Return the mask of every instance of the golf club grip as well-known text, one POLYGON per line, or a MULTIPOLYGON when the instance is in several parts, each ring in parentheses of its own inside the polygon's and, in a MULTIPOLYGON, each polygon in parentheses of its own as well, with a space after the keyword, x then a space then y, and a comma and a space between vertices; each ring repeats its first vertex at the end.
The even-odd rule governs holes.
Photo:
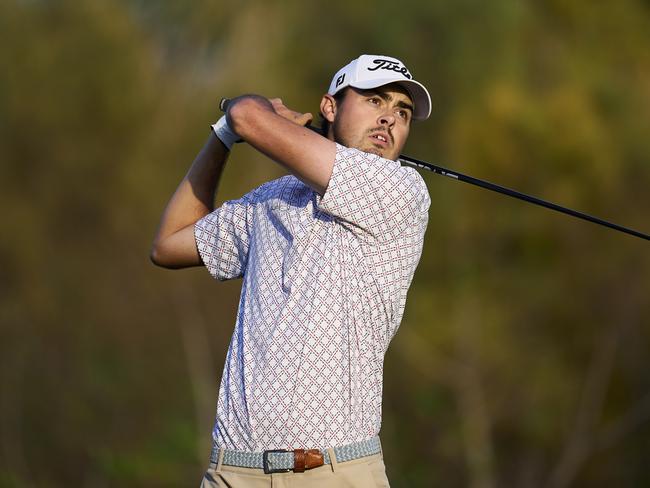
POLYGON ((221 98, 219 105, 220 112, 221 111, 225 113, 231 100, 230 98, 221 98))

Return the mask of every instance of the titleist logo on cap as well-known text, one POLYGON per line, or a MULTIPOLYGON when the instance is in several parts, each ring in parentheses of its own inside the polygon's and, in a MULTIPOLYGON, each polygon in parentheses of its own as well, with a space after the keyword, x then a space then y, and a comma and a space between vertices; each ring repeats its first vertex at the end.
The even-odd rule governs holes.
POLYGON ((408 79, 411 79, 412 77, 406 67, 394 61, 386 59, 374 59, 373 62, 376 66, 367 68, 368 71, 375 71, 379 69, 387 70, 396 72, 401 74, 408 79))
POLYGON ((375 55, 363 54, 346 65, 335 73, 330 83, 327 94, 334 96, 347 86, 362 90, 367 90, 394 83, 398 84, 407 90, 414 106, 413 120, 423 120, 429 117, 431 110, 431 102, 429 94, 425 87, 414 79, 403 62, 390 56, 377 54, 375 55))

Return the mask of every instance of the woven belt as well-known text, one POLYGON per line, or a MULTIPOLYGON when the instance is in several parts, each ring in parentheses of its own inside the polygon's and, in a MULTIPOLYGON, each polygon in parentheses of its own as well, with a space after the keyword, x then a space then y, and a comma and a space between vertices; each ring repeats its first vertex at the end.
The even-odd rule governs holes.
MULTIPOLYGON (((324 464, 330 464, 331 462, 328 450, 312 450, 306 451, 301 449, 293 450, 269 450, 261 452, 251 452, 239 451, 224 449, 222 464, 232 466, 264 469, 264 473, 269 473, 294 471, 299 472, 305 470, 304 458, 305 454, 323 458, 321 462, 312 466, 307 465, 306 469, 324 464), (299 468, 296 461, 299 458, 303 459, 303 465, 299 468)), ((376 436, 370 439, 338 447, 333 448, 337 462, 344 462, 381 453, 380 438, 376 436)), ((218 464, 219 447, 213 446, 209 462, 218 464)))

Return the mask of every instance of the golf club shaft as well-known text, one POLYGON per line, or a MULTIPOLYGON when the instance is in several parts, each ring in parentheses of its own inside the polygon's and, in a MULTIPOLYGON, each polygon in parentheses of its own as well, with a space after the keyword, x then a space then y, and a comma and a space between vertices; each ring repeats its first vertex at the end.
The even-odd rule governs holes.
POLYGON ((596 217, 546 201, 542 199, 532 196, 501 186, 438 166, 402 154, 399 158, 400 161, 411 166, 428 170, 440 175, 446 176, 460 181, 474 185, 509 196, 562 213, 594 223, 650 241, 650 235, 612 223, 596 217))
MULTIPOLYGON (((457 172, 405 155, 400 155, 398 159, 403 163, 418 168, 428 170, 436 174, 449 177, 453 179, 474 185, 540 206, 600 225, 646 240, 650 240, 650 235, 622 226, 604 220, 590 215, 549 202, 517 191, 457 172)), ((223 98, 220 103, 220 110, 225 111, 230 101, 228 98, 223 98)), ((312 126, 306 126, 310 129, 322 135, 320 129, 312 126)))

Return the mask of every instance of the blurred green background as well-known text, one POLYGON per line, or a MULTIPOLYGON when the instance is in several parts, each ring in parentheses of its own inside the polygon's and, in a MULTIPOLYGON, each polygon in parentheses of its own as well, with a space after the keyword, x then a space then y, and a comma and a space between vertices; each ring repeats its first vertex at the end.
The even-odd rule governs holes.
MULTIPOLYGON (((172 272, 155 268, 148 260, 149 247, 164 205, 208 136, 208 126, 219 117, 218 98, 249 92, 282 97, 288 106, 314 114, 335 70, 363 52, 401 57, 431 92, 435 107, 430 121, 414 125, 406 153, 647 232, 650 226, 650 1, 547 0, 318 2, 284 1, 3 0, 0 4, 0 158, 0 487, 153 487, 198 486, 207 462, 217 389, 236 311, 240 282, 215 283, 203 269, 172 272)), ((647 242, 448 179, 425 174, 433 201, 424 252, 409 295, 403 324, 388 353, 385 367, 383 443, 389 477, 394 487, 650 487, 650 248, 647 242)), ((238 145, 223 176, 218 199, 235 198, 283 171, 248 148, 238 145)))

